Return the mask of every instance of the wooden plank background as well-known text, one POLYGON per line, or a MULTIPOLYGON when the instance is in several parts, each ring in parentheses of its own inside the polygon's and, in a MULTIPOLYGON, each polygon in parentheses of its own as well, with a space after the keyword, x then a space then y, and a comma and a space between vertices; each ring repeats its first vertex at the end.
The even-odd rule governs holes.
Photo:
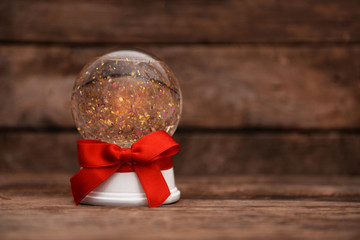
POLYGON ((131 43, 135 42, 148 43, 196 43, 200 42, 213 43, 244 43, 255 42, 259 43, 280 42, 356 42, 360 40, 358 13, 359 4, 357 0, 300 0, 292 1, 260 0, 223 0, 198 0, 194 1, 184 0, 167 1, 161 0, 134 1, 128 0, 113 1, 89 0, 58 0, 49 2, 42 0, 4 0, 1 5, 2 25, 0 39, 8 41, 20 41, 68 43, 131 43))
POLYGON ((13 172, 25 171, 38 172, 73 172, 77 170, 75 142, 79 137, 74 127, 70 111, 70 100, 72 85, 76 75, 85 64, 93 58, 114 50, 129 48, 145 50, 161 58, 174 70, 182 88, 184 100, 184 109, 179 130, 174 136, 182 145, 182 150, 175 160, 177 174, 271 173, 276 174, 360 174, 360 28, 359 1, 352 0, 278 1, 184 1, 160 1, 152 0, 139 2, 129 1, 66 1, 14 0, 0 2, 0 130, 0 171, 13 172))

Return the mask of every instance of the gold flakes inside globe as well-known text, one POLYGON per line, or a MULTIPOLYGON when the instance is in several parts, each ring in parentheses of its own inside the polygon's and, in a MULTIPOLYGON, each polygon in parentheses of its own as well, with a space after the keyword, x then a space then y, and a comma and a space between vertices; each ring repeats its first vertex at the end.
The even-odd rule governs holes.
POLYGON ((94 139, 116 144, 122 147, 129 147, 141 137, 158 130, 163 130, 172 135, 175 131, 179 122, 182 108, 182 99, 179 85, 173 73, 165 63, 146 54, 135 51, 118 51, 100 57, 85 66, 78 76, 73 89, 72 100, 72 113, 78 130, 84 139, 94 139))

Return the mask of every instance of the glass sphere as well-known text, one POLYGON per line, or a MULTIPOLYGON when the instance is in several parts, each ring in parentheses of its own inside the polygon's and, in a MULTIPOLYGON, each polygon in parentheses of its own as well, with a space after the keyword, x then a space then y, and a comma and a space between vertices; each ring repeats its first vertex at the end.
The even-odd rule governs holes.
POLYGON ((164 62, 141 52, 126 50, 109 53, 96 59, 85 66, 79 74, 75 82, 72 95, 72 111, 76 126, 83 138, 99 140, 119 145, 120 147, 129 148, 135 141, 152 132, 159 130, 163 130, 172 135, 175 131, 179 122, 182 109, 182 99, 180 87, 173 73, 164 62))

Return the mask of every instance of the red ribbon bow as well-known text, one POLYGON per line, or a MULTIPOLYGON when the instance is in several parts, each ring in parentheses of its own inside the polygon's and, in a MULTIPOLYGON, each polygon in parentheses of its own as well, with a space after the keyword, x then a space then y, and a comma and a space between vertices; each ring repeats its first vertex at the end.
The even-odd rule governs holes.
POLYGON ((143 137, 136 142, 130 148, 121 148, 117 145, 95 140, 79 140, 77 143, 78 159, 79 165, 83 168, 70 179, 72 192, 74 198, 75 204, 79 204, 81 200, 100 184, 114 173, 122 168, 126 169, 129 163, 131 163, 132 171, 135 171, 141 183, 148 200, 149 207, 156 207, 160 205, 167 199, 170 194, 169 188, 161 172, 164 167, 172 168, 171 156, 175 155, 180 150, 180 145, 169 135, 164 131, 155 131, 143 137))

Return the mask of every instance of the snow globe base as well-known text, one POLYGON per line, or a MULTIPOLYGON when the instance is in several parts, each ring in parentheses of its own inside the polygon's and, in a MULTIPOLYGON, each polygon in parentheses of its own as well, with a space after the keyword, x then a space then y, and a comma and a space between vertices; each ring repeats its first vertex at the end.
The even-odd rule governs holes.
MULTIPOLYGON (((83 199, 80 203, 85 204, 93 205, 114 206, 147 206, 148 202, 145 194, 141 184, 135 172, 116 172, 110 177, 98 186, 83 199)), ((175 181, 173 168, 161 171, 170 191, 170 195, 163 204, 170 204, 179 201, 180 197, 180 192, 175 185, 175 181)))

